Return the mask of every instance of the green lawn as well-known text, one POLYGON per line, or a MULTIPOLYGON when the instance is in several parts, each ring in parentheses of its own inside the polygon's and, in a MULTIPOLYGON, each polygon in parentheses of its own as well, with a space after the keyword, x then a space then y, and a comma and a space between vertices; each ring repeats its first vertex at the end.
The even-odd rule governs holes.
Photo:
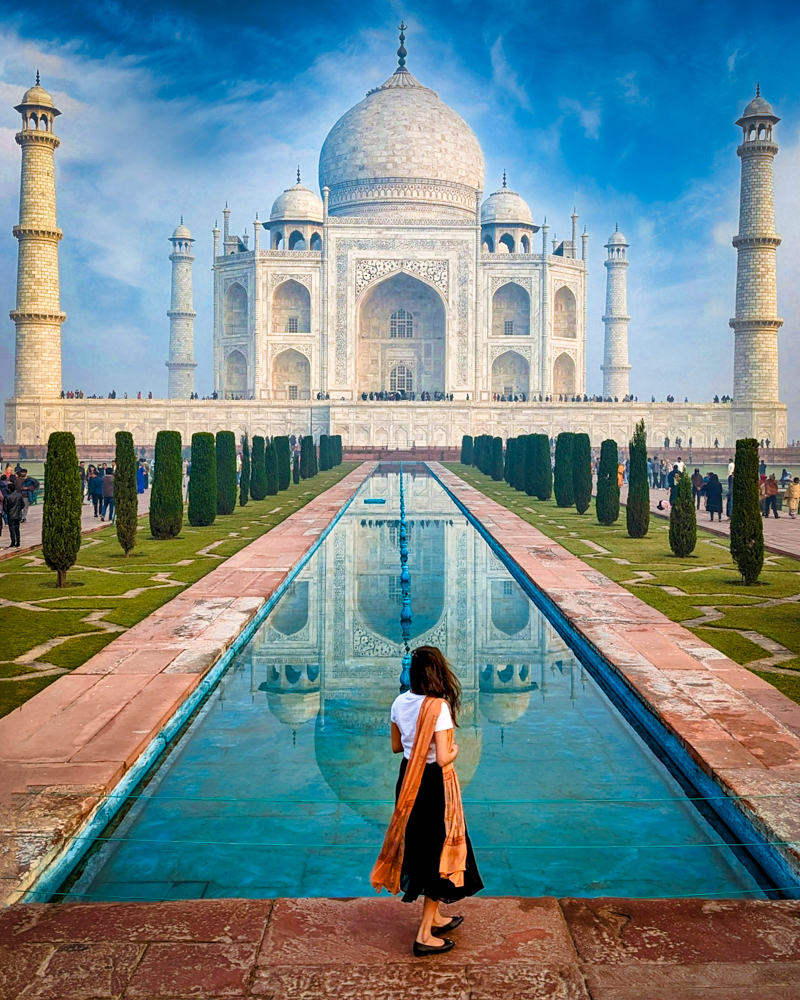
POLYGON ((123 557, 113 525, 93 535, 84 535, 77 563, 68 575, 68 587, 59 590, 55 585, 55 574, 46 567, 39 551, 0 562, 0 712, 0 717, 13 710, 63 673, 81 665, 127 628, 132 627, 250 542, 265 533, 355 469, 359 463, 344 463, 263 501, 253 501, 207 527, 192 528, 185 519, 181 535, 169 541, 157 541, 150 536, 147 516, 141 518, 136 547, 128 558, 123 557))
POLYGON ((800 561, 766 553, 765 565, 758 585, 744 586, 730 555, 726 538, 699 529, 696 550, 689 558, 676 558, 669 548, 667 520, 651 517, 649 534, 643 539, 630 539, 626 532, 624 507, 615 526, 602 526, 595 521, 594 502, 583 516, 573 508, 559 509, 553 501, 541 502, 458 463, 446 463, 447 468, 539 529, 676 622, 691 623, 688 627, 704 640, 743 666, 773 655, 755 640, 757 636, 778 643, 795 656, 778 664, 782 669, 797 670, 797 677, 768 672, 761 662, 754 670, 800 704, 800 561))

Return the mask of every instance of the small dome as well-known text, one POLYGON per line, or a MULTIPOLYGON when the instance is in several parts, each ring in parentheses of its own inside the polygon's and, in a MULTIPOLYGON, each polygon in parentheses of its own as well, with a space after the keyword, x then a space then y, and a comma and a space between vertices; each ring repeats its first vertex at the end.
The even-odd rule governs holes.
POLYGON ((183 220, 181 217, 181 223, 177 226, 172 235, 171 239, 193 239, 190 230, 183 224, 183 220))
POLYGON ((275 201, 271 209, 270 222, 287 220, 292 221, 307 221, 321 224, 323 220, 323 205, 321 199, 312 191, 303 186, 298 180, 296 184, 282 193, 275 201))
POLYGON ((623 234, 616 230, 610 236, 606 245, 607 246, 623 245, 627 247, 629 245, 623 234))
POLYGON ((749 102, 744 111, 742 117, 774 117, 774 112, 771 104, 761 97, 758 96, 749 102))
POLYGON ((498 223, 511 225, 516 224, 533 225, 531 211, 526 201, 517 193, 505 187, 505 173, 504 176, 504 186, 490 195, 483 203, 481 210, 481 224, 489 224, 498 223))
POLYGON ((26 90, 22 100, 22 105, 34 105, 54 109, 54 105, 50 94, 38 84, 26 90))

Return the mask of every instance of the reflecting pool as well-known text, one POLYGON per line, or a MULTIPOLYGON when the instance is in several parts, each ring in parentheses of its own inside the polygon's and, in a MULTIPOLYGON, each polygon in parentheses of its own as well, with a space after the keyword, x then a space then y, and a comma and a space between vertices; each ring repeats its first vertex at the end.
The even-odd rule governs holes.
MULTIPOLYGON (((185 734, 116 827, 110 828, 70 889, 76 898, 107 899, 373 895, 368 878, 391 812, 398 763, 389 746, 389 707, 398 690, 401 657, 398 522, 399 475, 380 468, 361 491, 237 659, 185 734), (364 505, 364 497, 385 497, 382 506, 364 505)), ((614 706, 439 485, 422 468, 404 473, 413 620, 413 644, 434 643, 446 653, 464 686, 457 766, 479 867, 489 895, 763 896, 755 877, 686 796, 680 785, 614 706)))

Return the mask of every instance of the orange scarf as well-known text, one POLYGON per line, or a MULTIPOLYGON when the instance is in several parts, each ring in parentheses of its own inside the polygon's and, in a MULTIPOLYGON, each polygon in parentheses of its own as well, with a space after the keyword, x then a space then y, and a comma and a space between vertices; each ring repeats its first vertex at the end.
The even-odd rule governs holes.
MULTIPOLYGON (((418 793, 435 729, 444 699, 426 697, 419 712, 414 742, 397 802, 381 851, 371 873, 371 883, 378 893, 384 887, 393 894, 400 893, 400 878, 403 861, 405 830, 418 793)), ((445 840, 440 858, 439 871, 441 877, 449 880, 457 887, 463 886, 467 855, 466 842, 466 829, 459 782, 454 768, 452 764, 442 768, 445 800, 445 840)), ((448 732, 452 748, 453 729, 448 732)))

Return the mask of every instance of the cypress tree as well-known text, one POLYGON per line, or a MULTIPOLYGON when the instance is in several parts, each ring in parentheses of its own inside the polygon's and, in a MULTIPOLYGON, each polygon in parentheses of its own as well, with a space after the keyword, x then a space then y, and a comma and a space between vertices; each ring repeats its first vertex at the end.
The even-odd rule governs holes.
POLYGON ((575 433, 573 440, 573 485, 576 509, 579 514, 583 514, 590 506, 592 493, 591 446, 588 433, 575 433))
POLYGON ((250 488, 250 496, 257 501, 265 499, 267 492, 266 470, 265 463, 265 442, 263 437, 259 435, 254 435, 252 442, 250 488))
POLYGON ((184 511, 183 492, 183 467, 181 434, 177 431, 162 431, 157 432, 155 447, 153 478, 149 514, 149 524, 152 537, 161 540, 171 539, 179 535, 182 527, 184 511))
POLYGON ((676 498, 670 513, 669 540, 672 551, 677 557, 685 557, 691 554, 695 549, 697 538, 696 512, 689 474, 685 471, 679 478, 676 498))
POLYGON ((336 464, 338 465, 343 462, 343 452, 342 439, 341 435, 336 435, 336 464))
POLYGON ((42 528, 42 553, 47 566, 57 573, 57 587, 65 587, 68 570, 74 565, 81 546, 81 491, 79 467, 74 435, 69 432, 54 432, 49 435, 45 465, 45 489, 42 528))
POLYGON ((291 450, 288 436, 280 436, 273 439, 273 443, 275 447, 278 466, 278 476, 279 490, 283 491, 289 488, 292 476, 291 461, 291 450))
POLYGON ((235 509, 237 488, 236 475, 236 453, 235 436, 232 431, 218 431, 216 435, 216 445, 215 449, 217 474, 217 514, 222 515, 231 515, 235 509))
POLYGON ((464 435, 462 439, 460 461, 462 465, 468 466, 472 464, 473 456, 473 438, 469 435, 464 435))
POLYGON ((192 435, 191 456, 191 471, 188 494, 188 521, 194 527, 212 525, 216 519, 217 499, 215 440, 213 433, 199 432, 192 435))
POLYGON ((327 471, 330 467, 328 452, 328 436, 325 434, 321 434, 319 441, 319 471, 327 471))
POLYGON ((526 446, 527 436, 521 435, 516 438, 516 445, 513 474, 513 480, 511 484, 516 491, 525 492, 526 484, 526 469, 527 455, 526 446))
POLYGON ((531 434, 524 437, 525 460, 525 479, 524 491, 529 496, 536 496, 536 462, 537 454, 536 435, 531 434))
POLYGON ((564 508, 574 506, 575 500, 573 477, 573 450, 574 434, 570 432, 561 432, 556 439, 554 481, 554 490, 557 507, 564 508))
POLYGON ((299 484, 301 479, 300 470, 300 459, 299 455, 295 453, 292 460, 292 480, 295 485, 299 484))
POLYGON ((740 572, 744 584, 751 585, 757 581, 763 566, 764 556, 763 523, 759 500, 758 443, 753 437, 737 440, 733 483, 730 534, 730 552, 740 572))
POLYGON ((647 446, 644 419, 636 425, 633 437, 630 442, 629 473, 629 486, 626 513, 627 528, 629 536, 635 538, 645 537, 649 529, 650 512, 649 499, 649 485, 647 477, 647 446))
POLYGON ((118 430, 115 435, 115 459, 116 465, 114 479, 115 519, 117 539, 126 557, 135 546, 138 523, 138 503, 136 473, 137 464, 132 433, 118 430))
POLYGON ((533 488, 532 495, 543 501, 549 500, 552 496, 553 478, 550 455, 549 437, 544 434, 531 435, 532 441, 533 488))
POLYGON ((512 482, 514 470, 513 471, 514 455, 516 448, 516 439, 512 438, 508 438, 506 443, 504 469, 504 480, 509 486, 512 482))
POLYGON ((265 458, 265 468, 266 496, 276 495, 279 491, 279 472, 276 446, 274 440, 266 445, 265 458))
POLYGON ((244 506, 248 503, 250 496, 250 477, 251 473, 250 452, 248 435, 244 434, 241 440, 242 448, 242 463, 239 480, 239 502, 240 506, 244 506))
POLYGON ((504 467, 503 460, 503 445, 502 438, 498 436, 493 438, 491 444, 491 461, 490 472, 492 480, 498 482, 503 480, 503 471, 504 467))
POLYGON ((617 521, 620 507, 619 498, 620 494, 618 482, 618 449, 616 441, 609 439, 602 441, 598 478, 596 505, 596 513, 599 524, 610 525, 617 521))
POLYGON ((309 436, 302 436, 300 440, 300 474, 302 479, 309 479, 311 474, 310 469, 309 436))
POLYGON ((309 462, 311 470, 311 477, 315 477, 318 473, 319 469, 318 462, 318 454, 317 447, 312 434, 309 438, 309 462))

